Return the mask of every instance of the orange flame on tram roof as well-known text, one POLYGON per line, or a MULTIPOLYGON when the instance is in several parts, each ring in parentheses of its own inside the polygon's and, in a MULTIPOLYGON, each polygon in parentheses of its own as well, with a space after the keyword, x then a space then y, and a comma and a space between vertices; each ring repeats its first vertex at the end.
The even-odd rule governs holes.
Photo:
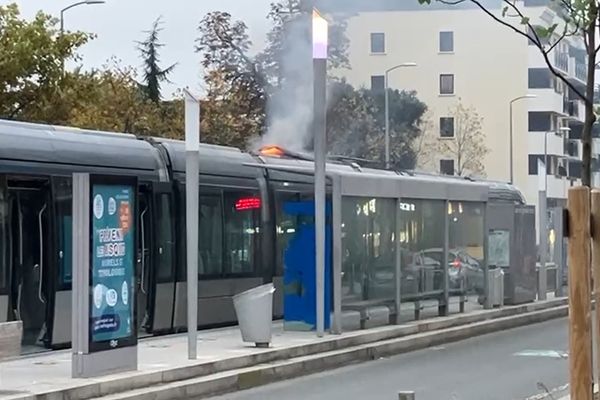
POLYGON ((281 146, 273 145, 266 145, 262 147, 261 147, 259 151, 260 154, 266 156, 279 157, 283 157, 285 154, 285 150, 280 147, 281 146))

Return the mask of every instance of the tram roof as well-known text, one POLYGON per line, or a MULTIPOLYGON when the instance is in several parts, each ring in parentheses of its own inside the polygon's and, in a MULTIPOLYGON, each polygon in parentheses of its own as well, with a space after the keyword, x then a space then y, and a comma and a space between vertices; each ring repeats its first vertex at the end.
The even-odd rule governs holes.
MULTIPOLYGON (((253 168, 243 165, 254 160, 251 155, 236 148, 216 145, 204 144, 200 144, 199 149, 200 169, 200 173, 218 175, 222 175, 236 177, 256 177, 260 172, 253 168)), ((153 140, 162 145, 167 151, 170 158, 173 171, 181 173, 185 173, 185 142, 178 140, 158 138, 153 138, 153 140)))
POLYGON ((5 160, 54 164, 69 166, 102 167, 123 169, 155 171, 159 168, 156 148, 145 141, 139 140, 132 134, 122 134, 40 124, 0 120, 0 159, 5 160))

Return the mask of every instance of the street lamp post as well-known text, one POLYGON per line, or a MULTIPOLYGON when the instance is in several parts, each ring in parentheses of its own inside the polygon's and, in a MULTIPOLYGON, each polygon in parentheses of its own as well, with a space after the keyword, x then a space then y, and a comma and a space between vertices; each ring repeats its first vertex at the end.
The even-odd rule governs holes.
POLYGON ((406 62, 408 63, 403 63, 390 68, 385 71, 384 83, 385 97, 385 163, 386 169, 390 169, 390 147, 389 124, 389 83, 388 76, 389 78, 389 73, 396 69, 406 67, 414 67, 418 65, 413 62, 406 62))
POLYGON ((313 93, 314 121, 313 119, 315 174, 314 188, 315 194, 315 203, 316 277, 316 330, 319 337, 324 336, 325 316, 325 233, 326 185, 325 181, 326 173, 326 91, 328 44, 328 22, 317 11, 313 9, 312 19, 313 93))
MULTIPOLYGON (((103 4, 107 1, 103 0, 83 0, 85 1, 80 1, 72 4, 64 8, 60 11, 60 36, 62 37, 64 33, 64 13, 68 10, 75 7, 82 5, 90 5, 103 4)), ((62 61, 61 68, 64 72, 64 58, 62 61)))
POLYGON ((526 95, 515 98, 510 101, 509 114, 509 128, 510 132, 509 151, 510 163, 509 167, 510 171, 510 184, 514 183, 513 157, 513 103, 519 100, 529 98, 536 98, 537 96, 533 94, 526 94, 526 95))

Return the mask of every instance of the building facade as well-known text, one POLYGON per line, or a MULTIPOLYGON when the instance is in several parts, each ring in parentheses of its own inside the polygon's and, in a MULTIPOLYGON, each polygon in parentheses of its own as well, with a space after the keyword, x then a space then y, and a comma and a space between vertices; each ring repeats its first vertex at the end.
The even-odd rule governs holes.
MULTIPOLYGON (((370 1, 348 0, 329 3, 328 11, 333 18, 344 18, 347 22, 347 35, 350 41, 349 49, 350 69, 337 70, 336 74, 355 86, 384 90, 386 71, 390 70, 388 84, 390 89, 415 90, 418 97, 429 107, 430 131, 436 141, 456 140, 457 122, 451 113, 458 103, 471 108, 480 116, 485 147, 490 151, 481 159, 488 179, 510 182, 512 161, 513 183, 524 193, 528 203, 538 205, 538 190, 547 187, 548 206, 565 205, 568 188, 581 180, 581 135, 584 118, 584 103, 560 80, 551 73, 539 49, 522 36, 494 21, 481 10, 467 2, 459 6, 450 6, 437 3, 429 6, 419 5, 417 1, 370 1), (393 68, 404 63, 417 63, 414 67, 393 68), (547 160, 546 176, 539 161, 547 160)), ((579 38, 568 37, 561 41, 550 54, 551 65, 582 91, 586 83, 585 51, 579 38)), ((516 1, 516 6, 525 11, 532 25, 546 27, 563 20, 542 0, 516 1)), ((436 151, 421 167, 432 171, 455 174, 457 159, 436 151)), ((483 1, 491 12, 521 28, 519 21, 508 14, 503 16, 501 0, 483 1)), ((598 154, 598 146, 594 146, 594 153, 598 154)))

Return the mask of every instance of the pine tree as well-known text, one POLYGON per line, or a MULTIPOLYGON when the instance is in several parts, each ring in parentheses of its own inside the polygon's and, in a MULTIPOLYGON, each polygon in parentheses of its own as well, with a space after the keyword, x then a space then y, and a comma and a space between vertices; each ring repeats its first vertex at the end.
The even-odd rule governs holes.
POLYGON ((150 31, 145 31, 148 35, 146 41, 138 42, 138 50, 140 51, 144 66, 143 72, 144 74, 144 84, 142 88, 147 98, 151 101, 157 104, 161 101, 161 83, 166 81, 169 82, 168 77, 177 64, 173 64, 167 68, 161 70, 160 64, 159 50, 165 45, 159 41, 159 33, 163 30, 160 28, 161 22, 160 16, 154 23, 150 31))

